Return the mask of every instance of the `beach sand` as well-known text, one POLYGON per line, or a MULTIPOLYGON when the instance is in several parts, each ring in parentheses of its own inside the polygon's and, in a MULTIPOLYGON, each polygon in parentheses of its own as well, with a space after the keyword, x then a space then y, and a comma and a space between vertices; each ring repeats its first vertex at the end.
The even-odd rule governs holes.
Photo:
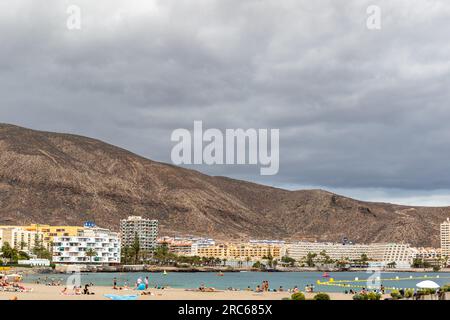
MULTIPOLYGON (((291 297, 289 292, 271 292, 257 293, 250 291, 232 291, 208 292, 188 291, 185 289, 171 288, 165 289, 148 289, 155 295, 141 295, 138 300, 280 300, 287 297, 291 297)), ((48 286, 40 284, 24 284, 28 288, 32 288, 33 292, 26 292, 22 293, 16 292, 0 292, 0 300, 9 300, 16 296, 18 300, 108 300, 103 294, 128 295, 132 295, 139 294, 139 291, 131 290, 115 290, 110 287, 100 286, 94 286, 89 289, 96 295, 63 295, 59 292, 65 287, 61 286, 48 286)), ((332 300, 352 300, 352 295, 341 293, 328 293, 332 300)), ((307 293, 306 298, 312 298, 316 293, 307 293)))

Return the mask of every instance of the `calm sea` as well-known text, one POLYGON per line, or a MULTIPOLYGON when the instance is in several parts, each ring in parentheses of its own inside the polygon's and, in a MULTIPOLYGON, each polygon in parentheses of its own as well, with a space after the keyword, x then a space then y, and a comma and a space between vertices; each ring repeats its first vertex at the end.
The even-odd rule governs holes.
MULTIPOLYGON (((159 286, 167 286, 175 288, 198 288, 201 284, 218 289, 226 289, 231 288, 244 289, 248 287, 254 288, 264 280, 268 280, 270 284, 271 289, 282 287, 286 289, 298 286, 302 291, 307 284, 314 284, 316 291, 339 292, 343 292, 346 288, 334 286, 329 286, 317 285, 316 280, 327 281, 322 272, 238 272, 226 273, 222 276, 219 276, 215 273, 204 272, 190 273, 173 272, 166 275, 159 273, 81 273, 81 283, 92 283, 98 286, 112 286, 113 280, 115 276, 120 287, 126 282, 128 286, 132 286, 140 276, 142 278, 149 276, 150 287, 159 286)), ((426 277, 441 285, 450 283, 450 273, 435 273, 381 272, 379 276, 384 287, 407 288, 414 288, 416 284, 425 279, 416 279, 419 277, 426 277), (406 280, 395 280, 396 277, 403 278, 409 278, 406 280)), ((374 273, 358 272, 340 272, 334 273, 332 272, 328 275, 335 280, 355 280, 356 277, 360 280, 368 279, 374 273)), ((25 276, 24 281, 30 283, 35 282, 39 278, 44 281, 59 280, 65 282, 69 275, 63 274, 36 274, 25 276)), ((354 282, 346 289, 350 289, 352 285, 359 286, 365 286, 366 282, 354 282)))

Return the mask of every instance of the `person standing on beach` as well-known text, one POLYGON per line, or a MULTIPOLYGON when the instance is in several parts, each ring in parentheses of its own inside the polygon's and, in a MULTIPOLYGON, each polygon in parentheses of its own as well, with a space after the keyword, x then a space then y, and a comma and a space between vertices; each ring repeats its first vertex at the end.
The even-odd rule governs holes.
POLYGON ((146 276, 144 281, 145 285, 145 289, 147 290, 149 286, 149 280, 148 276, 146 276))
POLYGON ((113 279, 113 289, 117 289, 117 279, 115 276, 113 279))

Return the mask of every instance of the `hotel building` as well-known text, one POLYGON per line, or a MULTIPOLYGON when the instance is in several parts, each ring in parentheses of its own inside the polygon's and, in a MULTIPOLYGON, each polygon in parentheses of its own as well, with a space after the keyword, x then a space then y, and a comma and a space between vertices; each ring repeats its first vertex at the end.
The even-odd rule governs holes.
POLYGON ((54 226, 38 224, 30 224, 32 225, 22 227, 26 230, 41 233, 43 234, 43 243, 45 247, 49 250, 51 250, 51 245, 54 240, 54 237, 60 237, 75 236, 84 230, 84 227, 76 226, 54 226))
POLYGON ((445 257, 450 258, 450 218, 447 218, 447 220, 443 222, 440 226, 440 235, 441 249, 441 253, 442 257, 445 257))
POLYGON ((167 246, 169 252, 179 255, 188 256, 193 256, 198 255, 198 248, 203 248, 213 246, 215 245, 215 241, 212 239, 187 236, 185 237, 166 237, 168 236, 157 239, 157 244, 160 246, 167 246))
POLYGON ((278 245, 267 244, 245 243, 225 243, 212 246, 197 248, 197 255, 203 257, 210 257, 233 260, 245 260, 249 259, 251 261, 263 260, 266 257, 272 256, 274 260, 275 259, 281 259, 283 254, 283 250, 282 246, 278 245))
POLYGON ((139 216, 130 216, 126 219, 122 219, 120 222, 120 235, 122 243, 122 246, 132 246, 137 235, 139 241, 140 249, 147 251, 153 251, 156 247, 157 244, 156 241, 158 234, 158 220, 145 219, 139 216))
POLYGON ((286 255, 298 261, 302 261, 310 252, 318 255, 322 252, 325 252, 332 260, 342 260, 355 261, 360 260, 362 255, 366 255, 370 261, 384 262, 386 264, 394 262, 399 265, 408 265, 412 263, 412 252, 409 244, 385 243, 363 244, 322 243, 320 242, 300 242, 287 245, 286 255))
POLYGON ((434 266, 436 265, 437 266, 441 265, 441 251, 440 249, 419 247, 420 248, 411 248, 412 252, 413 259, 419 259, 430 264, 434 266))
POLYGON ((33 248, 42 244, 44 236, 43 233, 39 232, 26 230, 25 228, 18 226, 0 226, 0 249, 5 243, 9 243, 10 246, 16 249, 26 252, 31 252, 33 248))
POLYGON ((70 264, 115 264, 120 263, 120 241, 118 233, 105 229, 93 226, 84 228, 75 236, 59 236, 53 237, 53 263, 70 264))

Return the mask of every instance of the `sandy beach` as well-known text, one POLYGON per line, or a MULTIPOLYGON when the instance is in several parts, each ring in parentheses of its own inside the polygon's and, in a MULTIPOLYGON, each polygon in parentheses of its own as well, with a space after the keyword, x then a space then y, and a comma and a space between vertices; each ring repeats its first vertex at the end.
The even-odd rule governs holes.
MULTIPOLYGON (((189 291, 185 289, 173 288, 168 288, 164 289, 148 289, 153 295, 140 295, 138 300, 280 300, 287 297, 291 297, 289 292, 270 292, 258 293, 250 291, 229 291, 207 292, 189 291)), ((105 294, 126 295, 131 295, 140 294, 140 291, 130 290, 115 290, 110 287, 100 286, 95 286, 91 287, 91 291, 95 293, 94 295, 64 295, 60 293, 64 286, 48 286, 40 284, 26 284, 26 288, 33 288, 32 292, 0 292, 0 300, 9 300, 15 297, 19 300, 110 300, 104 296, 105 294)), ((329 293, 332 300, 351 300, 353 295, 339 293, 329 293)), ((307 293, 306 298, 312 298, 316 293, 307 293)))

